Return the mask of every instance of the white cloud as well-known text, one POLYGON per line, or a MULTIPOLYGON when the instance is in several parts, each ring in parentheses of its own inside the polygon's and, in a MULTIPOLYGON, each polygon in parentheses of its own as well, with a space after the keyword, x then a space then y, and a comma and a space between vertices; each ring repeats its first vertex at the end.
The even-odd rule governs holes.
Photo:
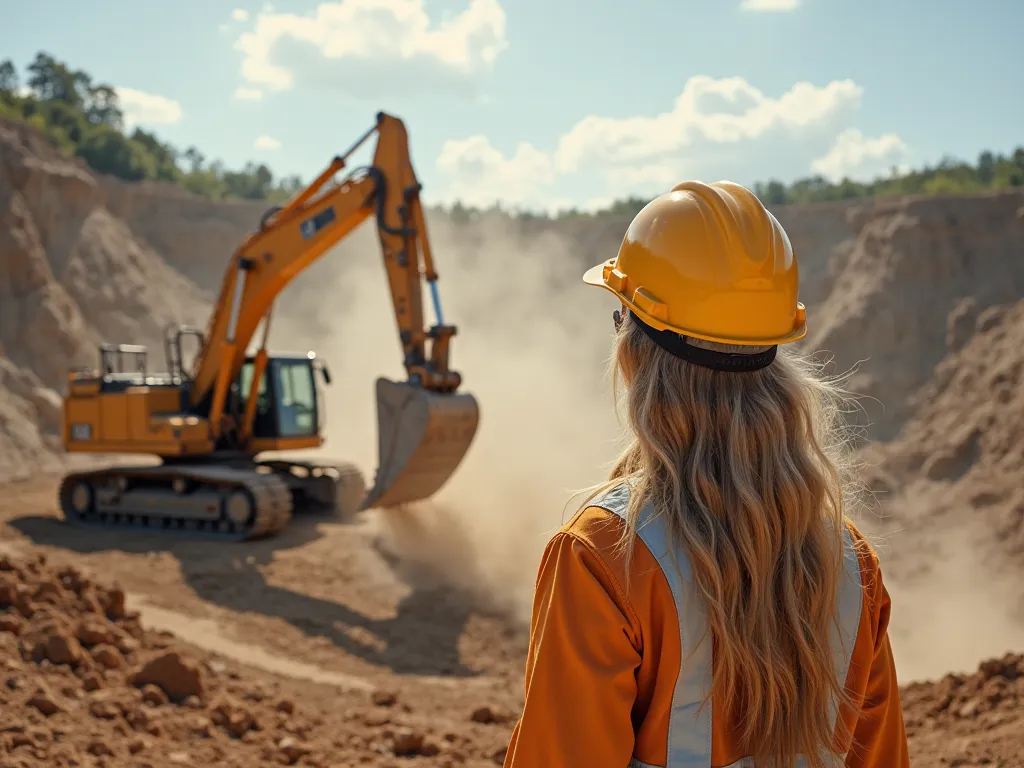
POLYGON ((904 165, 909 153, 908 147, 898 135, 890 133, 874 138, 865 137, 859 130, 852 128, 840 134, 827 154, 814 160, 811 164, 811 169, 834 182, 847 178, 855 180, 870 180, 886 173, 894 166, 904 165))
POLYGON ((482 135, 475 135, 461 140, 448 140, 443 146, 437 161, 437 168, 452 180, 446 197, 451 200, 457 199, 468 205, 486 207, 499 201, 504 205, 534 207, 551 205, 566 201, 547 201, 542 188, 554 181, 555 176, 550 157, 528 143, 520 143, 512 157, 507 159, 482 135))
POLYGON ((557 139, 551 152, 524 143, 508 158, 481 136, 446 143, 437 165, 450 184, 440 197, 486 204, 498 198, 541 208, 550 207, 550 195, 574 188, 581 192, 576 201, 587 200, 585 210, 599 208, 609 200, 634 195, 656 195, 683 179, 730 179, 746 184, 778 178, 786 181, 816 173, 869 172, 906 152, 905 144, 894 133, 868 140, 852 129, 863 98, 863 88, 851 80, 836 80, 820 86, 801 81, 779 95, 768 95, 738 76, 718 79, 702 75, 690 78, 668 111, 658 114, 616 118, 594 115, 584 117, 557 139))
POLYGON ((172 124, 180 122, 183 114, 180 104, 176 101, 165 97, 126 87, 116 86, 115 90, 117 94, 120 107, 124 115, 125 128, 131 128, 137 125, 147 125, 172 124))
POLYGON ((255 149, 268 150, 274 150, 281 147, 281 142, 277 139, 266 135, 262 135, 255 140, 254 145, 255 149))
POLYGON ((249 88, 241 86, 235 90, 233 95, 235 99, 249 101, 260 101, 263 97, 263 92, 257 88, 249 88))
POLYGON ((243 54, 241 74, 250 85, 277 90, 291 89, 298 82, 333 88, 359 97, 380 98, 382 94, 413 93, 425 85, 473 94, 480 79, 491 71, 498 56, 508 47, 505 32, 506 15, 499 0, 468 0, 468 5, 460 14, 432 23, 422 0, 329 0, 319 3, 311 15, 275 13, 268 6, 256 17, 253 29, 239 36, 234 47, 243 54))
POLYGON ((232 11, 231 15, 232 19, 239 22, 243 22, 247 21, 249 17, 249 12, 243 9, 237 8, 232 11))
POLYGON ((741 4, 741 8, 745 10, 758 11, 792 11, 797 9, 801 0, 742 0, 741 4))
MULTIPOLYGON (((718 79, 700 75, 689 78, 671 110, 655 116, 638 116, 621 119, 591 115, 582 120, 560 138, 556 154, 557 168, 563 172, 572 172, 583 166, 598 164, 634 183, 645 180, 660 183, 687 165, 699 163, 710 151, 722 155, 723 150, 765 141, 765 151, 779 152, 779 143, 806 139, 809 134, 825 132, 829 140, 835 135, 834 125, 852 113, 860 104, 863 89, 851 80, 833 81, 821 88, 807 82, 797 83, 778 98, 771 98, 740 77, 718 79)), ((719 156, 714 165, 722 164, 719 156)))

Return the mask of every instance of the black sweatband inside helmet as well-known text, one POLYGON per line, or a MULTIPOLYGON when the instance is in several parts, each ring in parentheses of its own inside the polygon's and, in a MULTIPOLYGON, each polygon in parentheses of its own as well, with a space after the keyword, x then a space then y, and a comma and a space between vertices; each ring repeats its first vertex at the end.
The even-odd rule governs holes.
POLYGON ((749 372, 768 367, 775 359, 778 347, 774 345, 764 351, 752 354, 727 353, 696 346, 687 342, 684 336, 672 331, 657 330, 643 322, 631 309, 630 317, 657 346, 675 357, 700 366, 718 371, 729 372, 749 372))

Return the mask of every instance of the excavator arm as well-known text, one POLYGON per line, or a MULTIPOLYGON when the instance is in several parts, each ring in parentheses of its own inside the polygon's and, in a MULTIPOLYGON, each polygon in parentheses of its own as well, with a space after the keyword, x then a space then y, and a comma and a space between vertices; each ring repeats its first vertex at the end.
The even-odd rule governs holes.
POLYGON ((269 211, 258 230, 243 242, 231 259, 192 374, 189 396, 192 407, 207 412, 215 440, 221 437, 230 421, 243 441, 251 436, 255 397, 250 397, 240 423, 225 411, 228 392, 240 374, 250 342, 263 320, 265 340, 254 361, 254 383, 267 367, 266 338, 272 304, 284 288, 305 269, 367 219, 374 217, 382 250, 408 381, 400 384, 380 378, 377 384, 381 464, 375 489, 365 503, 393 503, 429 495, 436 479, 453 471, 474 435, 479 412, 471 395, 455 394, 462 377, 449 368, 449 344, 457 328, 444 324, 436 283, 438 276, 434 266, 419 194, 421 188, 412 165, 406 129, 401 119, 379 112, 376 123, 344 154, 335 158, 323 173, 282 208, 269 211), (378 138, 371 166, 354 170, 339 182, 333 180, 352 154, 376 132, 378 138), (430 285, 437 323, 425 328, 421 279, 430 285), (405 483, 405 491, 385 493, 399 475, 410 473, 422 479, 405 483))

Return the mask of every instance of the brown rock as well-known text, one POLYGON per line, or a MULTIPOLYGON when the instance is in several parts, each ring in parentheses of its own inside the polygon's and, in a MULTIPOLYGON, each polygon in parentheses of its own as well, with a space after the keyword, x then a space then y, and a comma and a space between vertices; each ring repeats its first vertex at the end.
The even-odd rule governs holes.
POLYGON ((985 702, 981 699, 971 699, 960 708, 957 713, 962 718, 971 718, 976 716, 985 710, 985 702))
POLYGON ((226 729, 229 734, 235 738, 240 738, 251 729, 255 723, 255 721, 251 713, 245 710, 239 710, 231 714, 226 725, 226 729))
POLYGON ((63 605, 69 596, 64 589, 55 581, 48 581, 39 585, 34 593, 33 598, 36 602, 59 606, 63 605))
POLYGON ((293 714, 295 710, 295 706, 293 701, 289 699, 282 699, 277 703, 276 708, 277 711, 289 715, 293 714))
POLYGON ((424 743, 424 734, 408 729, 400 729, 392 735, 391 740, 392 752, 397 756, 410 756, 419 755, 424 743))
POLYGON ((1002 659, 989 659, 979 663, 979 672, 982 679, 987 681, 998 676, 1002 676, 1004 672, 1004 664, 1002 659))
POLYGON ((0 607, 16 607, 23 600, 20 585, 15 577, 8 573, 0 573, 0 607))
POLYGON ((373 692, 371 697, 374 704, 378 706, 391 707, 397 703, 397 694, 393 692, 379 690, 373 692))
POLYGON ((249 709, 237 701, 224 697, 211 705, 211 719, 217 725, 223 728, 234 738, 241 738, 248 732, 256 728, 257 724, 256 718, 249 709))
POLYGON ((119 669, 125 665, 125 661, 119 650, 115 646, 104 644, 93 648, 91 655, 96 662, 108 669, 119 669))
POLYGON ((89 709, 91 715, 97 718, 107 720, 113 720, 118 718, 121 713, 120 709, 115 702, 108 699, 96 699, 90 702, 89 709))
POLYGON ((114 756, 115 754, 112 748, 107 742, 102 739, 97 738, 92 740, 87 747, 87 751, 94 756, 114 756))
POLYGON ((82 693, 80 689, 70 684, 65 684, 60 691, 61 695, 68 698, 78 699, 82 697, 82 693))
POLYGON ((113 628, 103 616, 88 615, 81 620, 76 630, 76 637, 83 646, 91 647, 114 642, 115 636, 113 628))
POLYGON ((0 616, 0 632, 13 634, 14 636, 20 635, 24 626, 24 621, 15 614, 5 613, 0 616))
POLYGON ((168 697, 160 687, 152 684, 148 684, 142 687, 142 701, 152 706, 157 707, 165 705, 169 703, 168 697))
POLYGON ((11 737, 9 743, 9 752, 23 746, 35 746, 35 742, 33 738, 26 733, 14 733, 11 737))
POLYGON ((180 701, 189 696, 203 697, 204 691, 204 679, 201 667, 196 661, 176 651, 168 651, 151 659, 131 675, 130 682, 140 688, 148 684, 156 685, 164 691, 172 701, 180 701))
POLYGON ((103 687, 103 682, 101 677, 94 673, 90 673, 83 678, 83 687, 85 691, 90 692, 98 690, 103 687))
POLYGON ((103 616, 104 610, 101 602, 98 596, 94 590, 89 589, 84 591, 80 598, 81 605, 84 611, 98 616, 105 619, 103 616))
POLYGON ((135 755, 147 749, 150 745, 149 741, 141 737, 134 739, 128 743, 127 747, 130 754, 135 755))
POLYGON ((289 765, 295 763, 303 757, 310 754, 312 750, 306 745, 299 742, 291 737, 284 737, 278 743, 278 748, 281 754, 289 765))
POLYGON ((47 717, 52 716, 63 709, 53 694, 48 689, 45 685, 40 685, 36 692, 27 700, 26 705, 35 709, 47 717))
POLYGON ((485 705, 474 710, 470 716, 471 721, 484 724, 491 724, 497 722, 498 719, 490 708, 485 705))
POLYGON ((151 711, 143 707, 138 707, 133 709, 127 714, 126 719, 129 725, 136 730, 145 730, 156 721, 151 711))
POLYGON ((362 718, 365 725, 372 727, 379 727, 385 725, 390 722, 390 716, 384 712, 377 712, 369 711, 362 718))
POLYGON ((140 642, 128 634, 123 633, 119 633, 114 642, 115 645, 122 654, 129 655, 140 649, 140 642))
POLYGON ((103 605, 106 614, 112 619, 118 619, 126 617, 125 598, 125 592, 119 587, 116 586, 112 589, 108 590, 104 596, 103 605))
POLYGON ((83 656, 83 652, 80 644, 67 628, 56 623, 51 625, 43 632, 43 637, 37 646, 34 656, 40 659, 45 659, 54 664, 74 666, 78 664, 83 656))

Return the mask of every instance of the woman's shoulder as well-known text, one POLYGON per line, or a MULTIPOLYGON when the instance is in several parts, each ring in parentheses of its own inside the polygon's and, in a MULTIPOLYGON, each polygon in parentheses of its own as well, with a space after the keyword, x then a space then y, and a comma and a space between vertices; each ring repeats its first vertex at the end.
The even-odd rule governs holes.
POLYGON ((866 535, 854 521, 847 517, 845 522, 851 536, 859 561, 861 580, 861 587, 864 593, 864 603, 869 615, 871 625, 876 627, 887 623, 891 604, 890 598, 883 580, 882 568, 876 545, 872 540, 873 536, 866 535))
POLYGON ((880 562, 876 547, 869 536, 864 534, 854 520, 847 516, 844 520, 861 564, 861 569, 865 576, 880 573, 880 562))

